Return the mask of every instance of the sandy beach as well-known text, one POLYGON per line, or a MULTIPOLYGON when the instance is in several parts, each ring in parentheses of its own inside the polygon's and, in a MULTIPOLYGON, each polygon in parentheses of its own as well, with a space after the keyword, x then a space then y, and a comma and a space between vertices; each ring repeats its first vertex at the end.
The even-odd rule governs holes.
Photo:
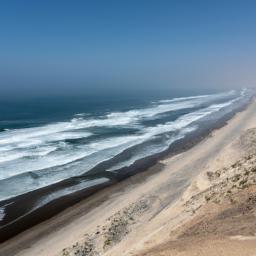
POLYGON ((104 189, 49 219, 23 232, 0 245, 0 255, 9 256, 13 255, 26 256, 45 255, 49 256, 62 255, 104 255, 108 256, 133 255, 191 255, 240 255, 256 256, 256 223, 255 219, 256 181, 256 101, 254 100, 246 110, 238 113, 222 128, 215 130, 198 144, 186 151, 177 155, 165 158, 145 172, 139 173, 110 187, 104 189))

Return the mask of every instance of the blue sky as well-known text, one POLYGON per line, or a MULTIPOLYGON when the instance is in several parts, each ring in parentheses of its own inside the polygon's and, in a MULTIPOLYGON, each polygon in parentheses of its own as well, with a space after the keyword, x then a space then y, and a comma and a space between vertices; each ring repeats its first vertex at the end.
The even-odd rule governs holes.
POLYGON ((256 42, 256 1, 220 0, 210 1, 190 0, 162 0, 98 1, 55 1, 1 0, 0 5, 0 94, 31 94, 55 92, 83 91, 107 89, 123 90, 128 88, 146 90, 177 88, 211 88, 218 89, 248 86, 254 86, 255 82, 256 54, 255 48, 256 42))

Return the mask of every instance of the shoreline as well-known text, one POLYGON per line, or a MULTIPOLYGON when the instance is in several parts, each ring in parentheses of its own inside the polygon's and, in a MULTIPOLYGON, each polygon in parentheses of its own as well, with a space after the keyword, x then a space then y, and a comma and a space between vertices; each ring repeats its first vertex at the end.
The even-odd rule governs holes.
MULTIPOLYGON (((5 200, 0 203, 0 207, 7 204, 8 205, 5 210, 5 217, 1 223, 0 221, 0 243, 1 243, 34 226, 41 223, 68 208, 82 201, 85 203, 92 195, 105 189, 115 186, 123 180, 141 173, 147 177, 147 173, 150 172, 149 169, 153 169, 158 165, 156 169, 161 170, 161 166, 159 169, 159 161, 163 160, 184 152, 190 149, 208 137, 213 131, 221 128, 238 113, 243 111, 251 104, 252 100, 244 106, 231 113, 227 114, 216 123, 209 123, 207 127, 204 127, 190 134, 184 138, 176 141, 172 144, 169 149, 155 155, 138 160, 130 167, 122 168, 119 173, 112 173, 106 172, 102 175, 90 173, 96 170, 97 173, 97 168, 84 175, 71 178, 29 193, 5 200), (106 177, 110 180, 89 188, 86 188, 56 199, 32 211, 34 205, 44 197, 61 189, 65 189, 80 183, 82 180, 106 177), (9 206, 8 204, 12 202, 9 206)), ((104 167, 104 163, 101 163, 99 167, 104 167)))
POLYGON ((173 157, 166 157, 148 170, 140 173, 97 192, 73 206, 68 208, 49 219, 35 226, 0 244, 0 254, 7 256, 32 256, 37 255, 44 256, 85 255, 80 252, 84 252, 91 256, 102 255, 106 256, 137 255, 140 250, 146 250, 157 244, 164 242, 164 240, 169 239, 169 231, 191 218, 191 212, 180 212, 179 203, 184 204, 184 197, 193 195, 194 191, 188 190, 190 186, 194 187, 194 181, 198 181, 197 185, 204 188, 206 184, 200 179, 199 174, 209 171, 215 171, 224 166, 230 165, 240 157, 241 151, 236 155, 229 147, 246 129, 256 126, 256 118, 255 111, 256 103, 255 98, 245 111, 238 113, 220 129, 215 129, 209 136, 193 147, 186 151, 173 157))

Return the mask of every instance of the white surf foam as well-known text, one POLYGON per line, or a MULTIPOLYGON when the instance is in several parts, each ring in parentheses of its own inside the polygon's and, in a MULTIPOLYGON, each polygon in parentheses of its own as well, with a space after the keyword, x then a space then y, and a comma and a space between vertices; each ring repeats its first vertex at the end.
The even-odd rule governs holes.
POLYGON ((34 209, 36 209, 50 202, 63 196, 69 195, 70 194, 84 189, 87 188, 102 184, 108 181, 109 181, 109 179, 104 177, 102 178, 100 178, 92 180, 85 181, 83 182, 68 188, 66 188, 60 191, 54 192, 49 195, 48 195, 41 199, 39 203, 36 205, 34 209))
MULTIPOLYGON (((38 127, 13 130, 6 131, 0 134, 0 153, 1 151, 0 162, 7 162, 29 156, 43 156, 52 152, 55 150, 45 151, 45 147, 50 143, 72 139, 86 138, 92 135, 92 133, 87 131, 81 131, 79 130, 99 126, 125 126, 134 124, 144 118, 149 118, 165 112, 194 107, 198 102, 194 98, 196 97, 188 97, 188 101, 184 102, 174 102, 166 104, 159 104, 152 107, 142 109, 132 110, 124 112, 117 112, 108 114, 104 117, 96 119, 85 119, 80 117, 72 119, 70 122, 62 122, 38 127), (34 150, 37 154, 33 153, 34 150)), ((61 164, 61 161, 54 159, 56 160, 49 160, 47 164, 43 164, 42 167, 47 168, 53 165, 51 163, 61 164)), ((35 167, 32 163, 30 170, 35 167)), ((72 161, 77 160, 72 157, 72 161)), ((198 96, 199 98, 206 96, 198 96)), ((62 163, 65 164, 67 160, 62 163)), ((18 171, 14 172, 18 174, 18 171)), ((17 163, 18 167, 19 163, 17 163)))
POLYGON ((4 218, 5 214, 5 208, 4 207, 0 207, 0 220, 1 222, 4 218))
MULTIPOLYGON (((0 152, 9 147, 11 149, 25 147, 37 146, 46 143, 69 139, 84 138, 93 135, 89 132, 81 132, 78 130, 94 127, 106 127, 135 125, 139 120, 146 118, 151 118, 157 115, 172 111, 183 109, 196 107, 203 103, 201 99, 206 99, 205 102, 211 98, 216 99, 230 94, 234 92, 229 92, 224 94, 195 96, 179 98, 163 101, 159 101, 159 104, 155 104, 154 106, 142 109, 136 109, 124 112, 114 112, 100 118, 94 119, 87 119, 82 117, 74 118, 69 122, 61 122, 38 127, 5 131, 0 134, 0 152)), ((78 116, 82 116, 81 112, 78 116)))
MULTIPOLYGON (((0 165, 0 179, 4 179, 19 174, 27 172, 36 171, 56 166, 64 165, 78 160, 87 157, 95 153, 110 149, 112 151, 106 152, 102 155, 101 159, 109 158, 129 147, 139 144, 157 135, 164 133, 178 130, 184 128, 190 124, 208 115, 232 104, 234 100, 220 104, 214 104, 208 107, 182 116, 174 121, 161 124, 151 127, 144 127, 139 134, 135 135, 115 137, 96 141, 89 144, 80 146, 62 151, 58 153, 49 155, 43 155, 39 158, 31 158, 23 160, 18 160, 14 162, 0 165)), ((28 151, 25 155, 33 154, 32 152, 28 151)))
MULTIPOLYGON (((38 155, 34 157, 33 155, 27 158, 20 158, 7 162, 0 163, 0 180, 13 177, 13 182, 16 175, 28 172, 33 172, 33 176, 21 176, 20 180, 27 184, 21 189, 20 187, 12 191, 7 188, 9 192, 2 195, 4 197, 24 193, 59 181, 74 176, 79 175, 89 170, 102 161, 110 159, 124 150, 130 147, 141 143, 161 134, 173 131, 188 129, 194 122, 208 115, 233 104, 238 98, 224 103, 217 104, 213 104, 208 107, 198 110, 182 116, 173 122, 168 122, 150 127, 140 127, 140 131, 134 135, 125 135, 113 138, 99 139, 84 145, 70 145, 62 141, 55 142, 53 145, 41 144, 44 146, 54 146, 62 149, 47 153, 47 148, 45 148, 45 154, 39 155, 42 150, 42 146, 38 147, 38 152, 35 151, 38 155), (34 180, 34 175, 39 176, 34 180), (55 167, 51 169, 47 169, 47 168, 55 167), (36 174, 40 172, 40 176, 36 174), (84 161, 77 161, 81 159, 84 161)), ((152 149, 153 150, 162 150, 168 144, 152 149)), ((29 148, 31 145, 24 149, 27 151, 35 149, 34 147, 29 148)), ((42 137, 55 136, 56 134, 52 133, 52 134, 41 136, 42 137)), ((127 160, 126 164, 130 164, 134 159, 133 157, 131 160, 127 160)), ((74 130, 72 126, 72 131, 66 131, 61 133, 67 133, 71 132, 73 134, 74 130)), ((9 145, 2 146, 6 149, 9 145)), ((150 153, 149 151, 145 151, 145 154, 150 153)), ((4 184, 8 187, 8 183, 1 183, 4 184)), ((24 140, 19 143, 26 143, 24 140)), ((81 131, 77 130, 78 134, 81 131)))
POLYGON ((133 110, 128 111, 124 112, 117 112, 111 113, 107 115, 108 120, 112 120, 118 124, 120 119, 120 125, 124 124, 138 121, 142 118, 150 118, 155 116, 161 114, 172 111, 175 111, 188 108, 193 108, 201 105, 202 104, 210 101, 219 99, 233 95, 237 92, 233 91, 234 90, 224 93, 209 95, 203 95, 186 97, 176 98, 169 100, 161 100, 156 103, 161 103, 148 108, 133 110))
POLYGON ((127 160, 120 163, 116 164, 107 170, 108 171, 112 172, 117 170, 121 168, 130 166, 136 162, 137 160, 156 154, 161 152, 169 148, 170 145, 174 142, 185 137, 186 134, 195 130, 196 130, 196 127, 188 127, 179 132, 179 134, 175 136, 171 136, 171 138, 167 139, 164 144, 158 145, 152 145, 152 146, 145 149, 135 156, 130 159, 127 160))
POLYGON ((59 140, 76 138, 83 137, 87 137, 91 135, 91 133, 87 132, 79 133, 77 134, 71 131, 74 128, 69 124, 71 123, 58 123, 60 124, 55 124, 42 127, 31 128, 27 128, 15 130, 10 130, 1 134, 0 135, 0 146, 4 145, 8 145, 16 143, 24 143, 24 145, 26 145, 25 143, 29 143, 28 146, 30 146, 30 143, 35 144, 39 144, 43 141, 55 141, 59 140), (70 131, 71 132, 66 132, 66 131, 70 131))
POLYGON ((52 152, 56 150, 58 148, 55 146, 44 146, 44 147, 29 149, 21 151, 15 150, 11 151, 13 152, 6 151, 8 152, 2 152, 0 156, 0 163, 12 161, 16 159, 27 157, 33 157, 37 156, 40 157, 45 156, 52 152))
POLYGON ((0 221, 2 221, 4 219, 5 215, 5 211, 6 207, 12 204, 12 202, 7 204, 6 204, 0 207, 0 221))
POLYGON ((167 103, 180 101, 193 100, 198 100, 196 99, 202 100, 200 99, 209 100, 214 100, 220 99, 231 96, 235 96, 237 92, 234 90, 230 90, 230 91, 222 93, 214 94, 200 95, 196 96, 180 97, 171 99, 161 100, 158 102, 163 103, 167 103))
MULTIPOLYGON (((3 156, 3 161, 0 167, 0 180, 4 179, 20 174, 28 172, 36 171, 49 168, 56 166, 64 165, 89 156, 96 152, 105 150, 111 148, 117 148, 122 146, 118 152, 128 146, 128 143, 137 142, 140 136, 120 136, 122 137, 110 138, 93 142, 87 145, 82 145, 75 148, 68 148, 66 150, 49 155, 50 156, 46 155, 39 158, 19 159, 18 158, 30 155, 33 151, 27 151, 21 155, 16 155, 12 156, 13 160, 18 159, 10 163, 4 163, 5 159, 3 156)), ((36 153, 34 151, 34 156, 36 153)))

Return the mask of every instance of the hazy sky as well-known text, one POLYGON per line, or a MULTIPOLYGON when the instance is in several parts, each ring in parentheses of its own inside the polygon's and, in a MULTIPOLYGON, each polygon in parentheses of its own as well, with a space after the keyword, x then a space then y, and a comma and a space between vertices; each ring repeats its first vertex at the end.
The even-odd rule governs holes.
POLYGON ((133 88, 138 89, 201 88, 215 88, 220 89, 247 86, 254 86, 256 79, 256 1, 243 0, 239 1, 233 0, 186 0, 154 0, 119 0, 113 1, 109 0, 73 1, 36 0, 26 1, 1 0, 0 5, 0 92, 1 96, 11 93, 18 95, 26 95, 44 93, 90 91, 94 88, 99 90, 113 88, 120 90, 133 88))

